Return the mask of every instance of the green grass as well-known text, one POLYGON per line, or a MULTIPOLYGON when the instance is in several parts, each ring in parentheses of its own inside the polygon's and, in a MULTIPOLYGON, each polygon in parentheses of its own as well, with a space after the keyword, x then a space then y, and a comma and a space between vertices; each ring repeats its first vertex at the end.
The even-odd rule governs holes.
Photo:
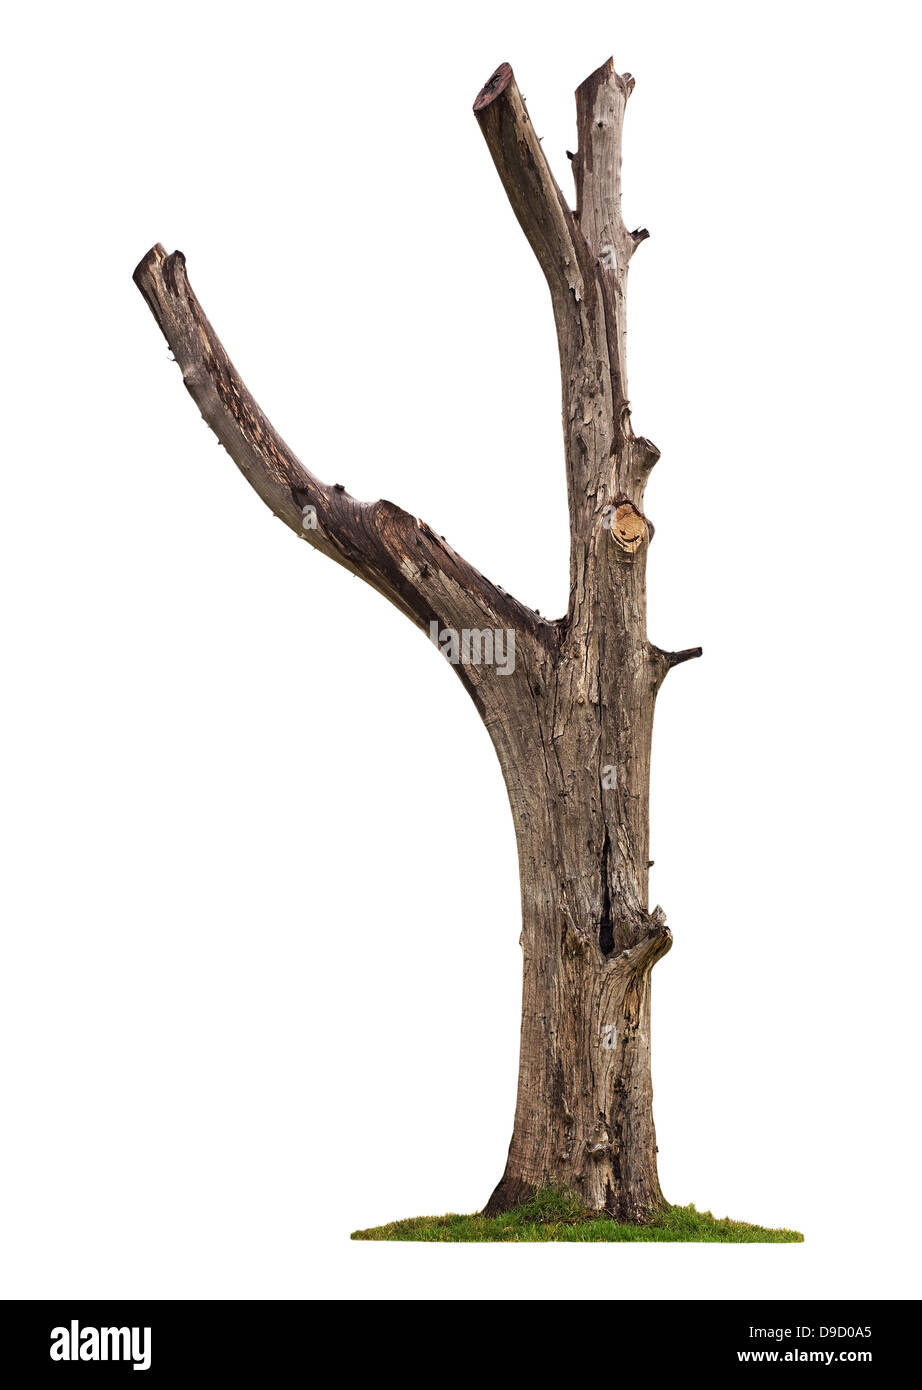
POLYGON ((538 1192, 529 1203, 496 1217, 487 1218, 479 1214, 411 1218, 352 1233, 352 1240, 463 1242, 536 1242, 559 1241, 616 1242, 640 1241, 750 1243, 783 1243, 804 1241, 800 1233, 785 1229, 772 1229, 696 1211, 695 1206, 669 1207, 645 1225, 624 1225, 585 1210, 578 1199, 567 1193, 546 1190, 538 1192))

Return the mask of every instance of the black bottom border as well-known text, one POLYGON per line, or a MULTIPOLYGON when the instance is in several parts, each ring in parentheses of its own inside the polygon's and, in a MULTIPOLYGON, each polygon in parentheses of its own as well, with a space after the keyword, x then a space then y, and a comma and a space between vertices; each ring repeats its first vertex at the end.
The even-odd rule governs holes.
POLYGON ((591 1385, 596 1374, 608 1382, 631 1370, 770 1370, 811 1366, 834 1372, 901 1367, 916 1337, 919 1300, 633 1301, 627 1299, 569 1300, 563 1291, 549 1301, 578 1304, 544 1319, 506 1312, 498 1318, 496 1332, 457 1310, 452 1301, 404 1301, 405 1312, 390 1305, 382 1316, 367 1309, 342 1319, 328 1311, 328 1301, 10 1301, 0 1304, 0 1372, 8 1385, 67 1384, 74 1379, 125 1377, 143 1387, 152 1377, 164 1385, 192 1375, 202 1385, 255 1376, 254 1384, 296 1384, 325 1365, 334 1378, 365 1373, 433 1381, 446 1371, 479 1376, 516 1366, 518 1374, 537 1356, 536 1386, 551 1377, 551 1358, 591 1385), (103 1329, 139 1329, 136 1337, 100 1334, 103 1329))

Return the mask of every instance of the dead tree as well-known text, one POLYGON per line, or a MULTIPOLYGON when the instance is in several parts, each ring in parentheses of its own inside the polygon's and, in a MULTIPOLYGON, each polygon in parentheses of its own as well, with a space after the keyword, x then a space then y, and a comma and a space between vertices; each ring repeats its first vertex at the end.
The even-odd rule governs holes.
POLYGON ((189 286, 183 254, 154 246, 134 275, 182 371, 185 384, 210 427, 262 499, 296 534, 374 587, 428 634, 476 634, 480 652, 462 651, 455 667, 490 734, 505 778, 516 831, 521 885, 524 982, 517 1107, 505 1171, 485 1209, 491 1214, 513 1206, 545 1184, 576 1190, 589 1207, 638 1223, 663 1204, 657 1171, 650 1065, 650 972, 672 943, 662 909, 648 910, 650 750, 655 699, 668 671, 701 651, 666 652, 651 644, 646 633, 645 566, 653 529, 642 508, 645 484, 660 451, 632 428, 625 370, 625 294, 629 259, 648 232, 627 230, 621 216, 620 168, 623 117, 634 80, 607 62, 577 88, 578 150, 572 157, 577 203, 572 211, 553 177, 509 65, 501 64, 476 98, 474 112, 506 192, 549 285, 559 346, 571 538, 569 605, 566 616, 551 622, 491 583, 420 520, 388 501, 362 502, 316 478, 291 452, 243 384, 189 286), (482 638, 506 632, 514 642, 514 667, 483 659, 482 638))

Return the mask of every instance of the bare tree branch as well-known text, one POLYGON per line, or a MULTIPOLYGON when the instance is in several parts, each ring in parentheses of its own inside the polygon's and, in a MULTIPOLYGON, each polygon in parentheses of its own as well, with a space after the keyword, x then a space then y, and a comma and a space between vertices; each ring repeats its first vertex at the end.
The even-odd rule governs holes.
MULTIPOLYGON (((181 252, 168 255, 158 243, 142 260, 133 275, 181 368, 185 385, 211 428, 260 497, 299 536, 369 584, 425 630, 433 620, 452 628, 504 627, 515 629, 519 642, 551 650, 557 643, 556 627, 491 583, 426 525, 389 501, 360 502, 338 485, 327 485, 308 470, 277 433, 241 380, 191 288, 181 252)), ((488 675, 488 667, 456 667, 465 683, 480 684, 488 675)))
POLYGON ((608 60, 579 85, 576 92, 578 147, 572 166, 577 195, 577 214, 581 230, 590 247, 607 247, 618 254, 620 268, 625 267, 637 245, 650 235, 644 228, 629 234, 624 224, 621 212, 621 139, 626 102, 634 87, 634 80, 630 73, 617 74, 612 59, 608 60))
POLYGON ((703 650, 700 646, 690 649, 686 649, 676 652, 669 652, 665 653, 667 662, 670 669, 689 660, 700 658, 703 654, 703 650))
POLYGON ((600 283, 605 306, 608 337, 611 351, 613 398, 617 409, 623 412, 628 406, 626 366, 626 292, 628 263, 636 247, 649 233, 632 235, 626 230, 621 211, 622 131, 627 100, 635 85, 630 73, 618 74, 611 58, 576 88, 578 150, 572 165, 577 195, 577 213, 580 229, 601 272, 600 283))
POLYGON ((586 246, 564 197, 555 180, 508 63, 499 66, 477 96, 473 109, 510 203, 549 283, 560 330, 560 317, 578 317, 577 305, 585 296, 585 280, 593 274, 586 258, 586 246))
POLYGON ((667 651, 649 643, 648 647, 656 676, 657 684, 661 684, 670 670, 679 665, 702 656, 704 651, 700 646, 673 652, 667 651))

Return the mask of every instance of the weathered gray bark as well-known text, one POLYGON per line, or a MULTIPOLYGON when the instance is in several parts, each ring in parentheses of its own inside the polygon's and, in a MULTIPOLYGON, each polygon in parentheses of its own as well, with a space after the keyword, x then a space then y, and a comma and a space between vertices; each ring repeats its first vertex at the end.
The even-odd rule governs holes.
POLYGON ((367 581, 422 627, 514 630, 516 667, 506 676, 489 664, 456 665, 489 731, 503 771, 516 829, 521 883, 524 983, 518 1097, 508 1164, 486 1210, 502 1211, 546 1183, 573 1188, 590 1207, 640 1222, 660 1205, 650 1074, 650 970, 672 943, 662 910, 648 911, 650 749, 655 696, 670 667, 701 652, 665 653, 646 637, 645 564, 652 528, 643 512, 643 488, 659 451, 632 430, 625 371, 625 292, 629 258, 647 232, 627 232, 620 211, 621 129, 633 78, 618 75, 609 60, 577 89, 579 148, 573 159, 578 206, 571 212, 549 168, 508 64, 499 67, 473 106, 510 202, 545 274, 551 293, 560 351, 571 536, 570 598, 567 617, 551 623, 489 582, 422 523, 389 502, 359 503, 342 489, 323 484, 299 463, 247 393, 191 290, 182 256, 154 247, 134 273, 203 415, 259 494, 298 534, 367 581), (304 508, 311 508, 313 525, 304 529, 304 508))

